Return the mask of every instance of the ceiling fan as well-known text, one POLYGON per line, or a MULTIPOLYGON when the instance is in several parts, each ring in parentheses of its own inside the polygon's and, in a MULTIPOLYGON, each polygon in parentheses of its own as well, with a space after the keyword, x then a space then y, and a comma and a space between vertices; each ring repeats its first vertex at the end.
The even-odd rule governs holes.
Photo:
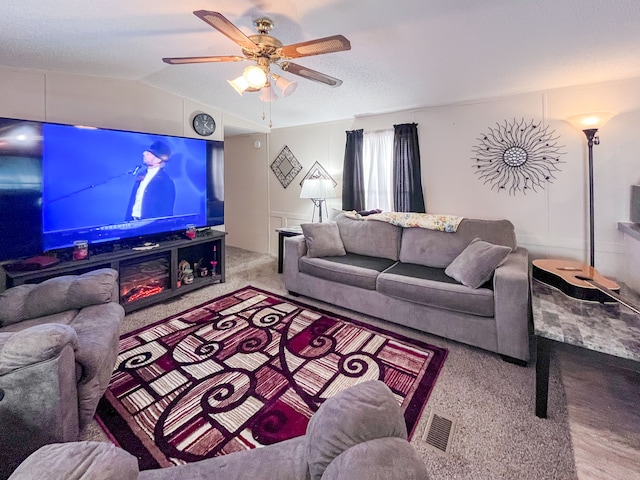
MULTIPOLYGON (((256 65, 245 68, 243 75, 229 82, 241 95, 246 91, 265 91, 262 87, 270 87, 270 79, 274 80, 285 96, 293 92, 297 85, 271 72, 272 65, 277 65, 282 70, 307 79, 334 87, 342 85, 341 80, 291 62, 290 59, 349 50, 351 46, 349 40, 341 35, 337 35, 284 46, 281 41, 269 34, 274 25, 271 19, 264 17, 258 18, 253 22, 259 34, 247 36, 220 13, 202 10, 192 12, 199 18, 228 37, 242 48, 243 55, 162 58, 165 63, 172 64, 255 61, 256 65)), ((268 97, 269 93, 265 99, 270 102, 275 97, 268 97)))

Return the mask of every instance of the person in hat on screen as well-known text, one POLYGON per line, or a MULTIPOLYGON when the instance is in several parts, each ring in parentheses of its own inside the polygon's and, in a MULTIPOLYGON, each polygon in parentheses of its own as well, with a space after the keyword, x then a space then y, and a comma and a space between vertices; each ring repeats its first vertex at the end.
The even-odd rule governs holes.
POLYGON ((163 168, 170 158, 172 153, 168 145, 160 141, 154 141, 149 148, 143 152, 143 163, 146 168, 146 174, 136 177, 136 182, 132 190, 127 209, 127 221, 172 216, 175 199, 175 186, 173 181, 163 168))

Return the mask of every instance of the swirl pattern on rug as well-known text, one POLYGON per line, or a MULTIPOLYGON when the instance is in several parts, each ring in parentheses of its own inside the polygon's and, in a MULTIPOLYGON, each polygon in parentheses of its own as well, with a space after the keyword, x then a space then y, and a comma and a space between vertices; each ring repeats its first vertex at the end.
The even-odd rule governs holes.
POLYGON ((446 350, 367 326, 252 287, 247 287, 121 337, 120 352, 109 387, 98 409, 98 419, 102 427, 118 444, 138 457, 142 469, 165 467, 271 444, 304 434, 310 417, 323 401, 350 386, 371 379, 382 380, 390 387, 404 411, 409 432, 414 427, 446 357, 446 350))

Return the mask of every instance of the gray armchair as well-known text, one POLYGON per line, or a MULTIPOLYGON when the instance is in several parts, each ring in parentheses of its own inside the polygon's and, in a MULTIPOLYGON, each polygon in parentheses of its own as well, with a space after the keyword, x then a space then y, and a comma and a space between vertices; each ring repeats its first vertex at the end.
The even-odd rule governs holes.
POLYGON ((39 284, 23 285, 8 289, 0 295, 0 478, 4 478, 27 456, 41 446, 50 443, 76 440, 80 431, 93 417, 99 400, 106 389, 117 357, 119 332, 125 312, 118 302, 118 272, 112 269, 100 269, 81 275, 56 277, 39 284))
POLYGON ((306 435, 260 448, 233 453, 183 465, 139 472, 137 458, 107 442, 79 442, 44 446, 22 463, 9 480, 71 479, 80 480, 355 480, 428 480, 429 476, 425 465, 407 440, 407 430, 402 412, 391 390, 382 382, 375 380, 355 385, 328 399, 312 417, 308 425, 306 435))

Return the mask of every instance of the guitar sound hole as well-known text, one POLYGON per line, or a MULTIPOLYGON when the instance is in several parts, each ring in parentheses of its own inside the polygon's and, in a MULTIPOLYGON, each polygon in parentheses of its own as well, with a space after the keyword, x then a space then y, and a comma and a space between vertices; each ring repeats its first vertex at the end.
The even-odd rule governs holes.
POLYGON ((558 267, 558 270, 567 271, 582 271, 582 269, 580 268, 567 266, 565 267, 558 267))

